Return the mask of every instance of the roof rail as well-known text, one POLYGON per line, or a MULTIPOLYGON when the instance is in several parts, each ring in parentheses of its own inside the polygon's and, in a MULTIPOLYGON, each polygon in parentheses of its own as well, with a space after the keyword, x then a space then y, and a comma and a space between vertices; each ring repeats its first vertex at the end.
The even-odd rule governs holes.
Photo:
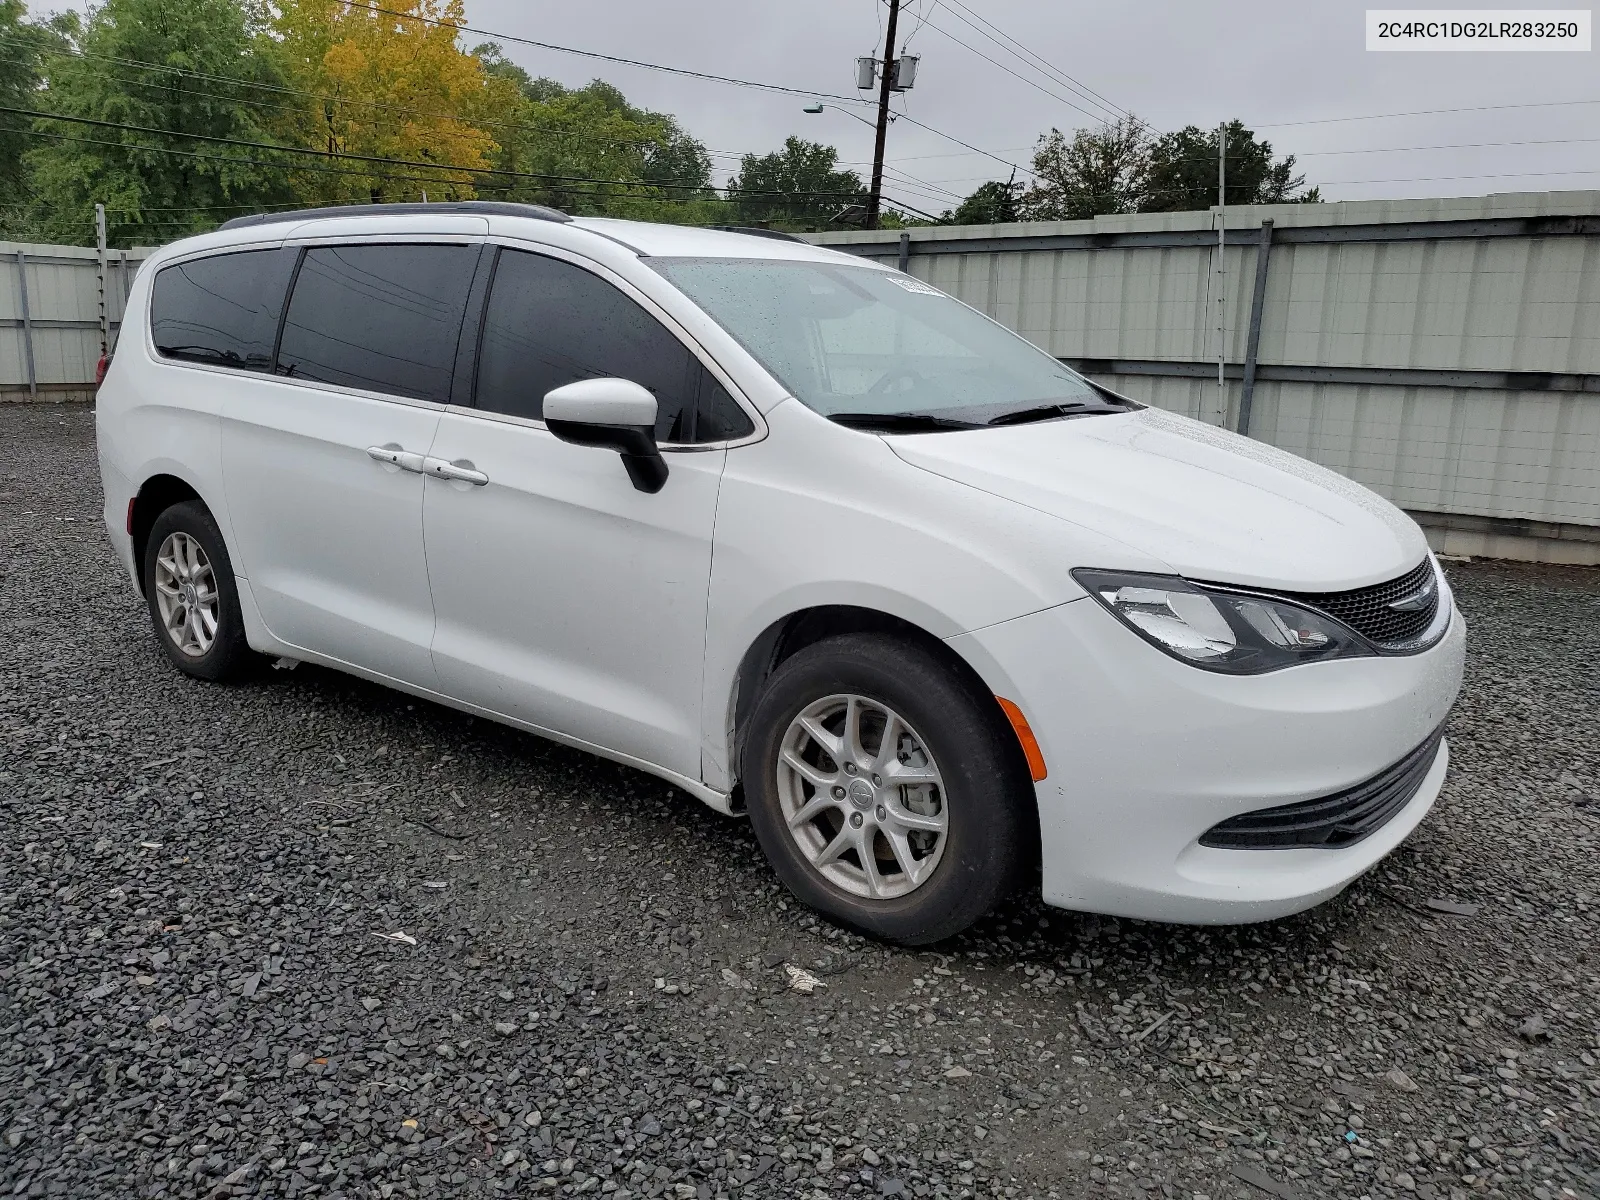
POLYGON ((441 202, 404 202, 320 207, 242 216, 231 219, 220 225, 221 230, 259 225, 336 217, 357 216, 425 214, 450 214, 492 216, 512 216, 566 223, 572 220, 569 215, 547 206, 511 202, 470 200, 441 202))
POLYGON ((710 227, 721 231, 808 244, 805 239, 791 233, 759 227, 752 227, 733 225, 715 225, 710 227))

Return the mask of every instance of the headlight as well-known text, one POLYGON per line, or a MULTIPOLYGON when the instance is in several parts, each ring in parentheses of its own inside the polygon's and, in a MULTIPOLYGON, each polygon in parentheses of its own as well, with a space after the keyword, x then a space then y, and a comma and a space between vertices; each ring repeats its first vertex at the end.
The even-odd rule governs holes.
POLYGON ((1177 577, 1079 569, 1072 574, 1100 604, 1147 641, 1176 658, 1205 669, 1229 674, 1259 674, 1307 662, 1375 653, 1356 633, 1330 618, 1286 601, 1202 587, 1177 577))

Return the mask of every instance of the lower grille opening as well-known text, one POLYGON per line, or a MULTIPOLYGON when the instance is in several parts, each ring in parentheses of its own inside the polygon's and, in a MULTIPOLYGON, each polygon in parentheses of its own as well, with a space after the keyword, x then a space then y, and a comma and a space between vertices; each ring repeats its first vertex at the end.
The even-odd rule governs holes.
POLYGON ((1251 812, 1220 822, 1200 837, 1200 845, 1231 849, 1271 849, 1305 847, 1339 848, 1355 844, 1381 828, 1416 795, 1437 757, 1443 736, 1443 726, 1403 759, 1364 782, 1329 796, 1251 812))

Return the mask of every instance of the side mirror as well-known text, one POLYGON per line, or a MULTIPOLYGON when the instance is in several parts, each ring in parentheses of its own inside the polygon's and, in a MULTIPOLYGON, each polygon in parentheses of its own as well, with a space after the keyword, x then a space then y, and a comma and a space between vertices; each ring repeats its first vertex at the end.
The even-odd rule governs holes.
POLYGON ((649 493, 659 492, 668 478, 668 467, 658 448, 654 432, 657 415, 657 399, 638 383, 618 378, 597 378, 577 381, 551 390, 543 398, 543 420, 556 438, 574 444, 617 450, 634 488, 649 493))

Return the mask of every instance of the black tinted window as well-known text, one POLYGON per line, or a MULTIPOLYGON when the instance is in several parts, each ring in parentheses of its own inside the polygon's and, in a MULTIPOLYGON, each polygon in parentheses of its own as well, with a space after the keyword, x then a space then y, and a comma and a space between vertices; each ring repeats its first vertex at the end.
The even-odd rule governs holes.
POLYGON ((447 403, 467 295, 479 252, 476 246, 406 245, 363 245, 309 248, 294 286, 278 357, 278 372, 288 376, 447 403))
POLYGON ((283 302, 298 249, 275 249, 227 254, 180 263, 160 270, 155 277, 151 303, 151 323, 155 347, 163 356, 258 370, 269 370, 283 302))
POLYGON ((697 359, 662 324, 615 287, 587 271, 560 260, 506 249, 498 262, 483 328, 476 403, 486 410, 533 418, 541 417, 543 396, 553 388, 584 378, 619 377, 638 383, 654 394, 658 400, 657 438, 671 443, 695 440, 695 418, 705 374, 697 359))
POLYGON ((755 429, 748 415, 742 410, 723 386, 702 366, 701 375, 700 398, 695 440, 703 442, 730 440, 750 434, 755 429))

